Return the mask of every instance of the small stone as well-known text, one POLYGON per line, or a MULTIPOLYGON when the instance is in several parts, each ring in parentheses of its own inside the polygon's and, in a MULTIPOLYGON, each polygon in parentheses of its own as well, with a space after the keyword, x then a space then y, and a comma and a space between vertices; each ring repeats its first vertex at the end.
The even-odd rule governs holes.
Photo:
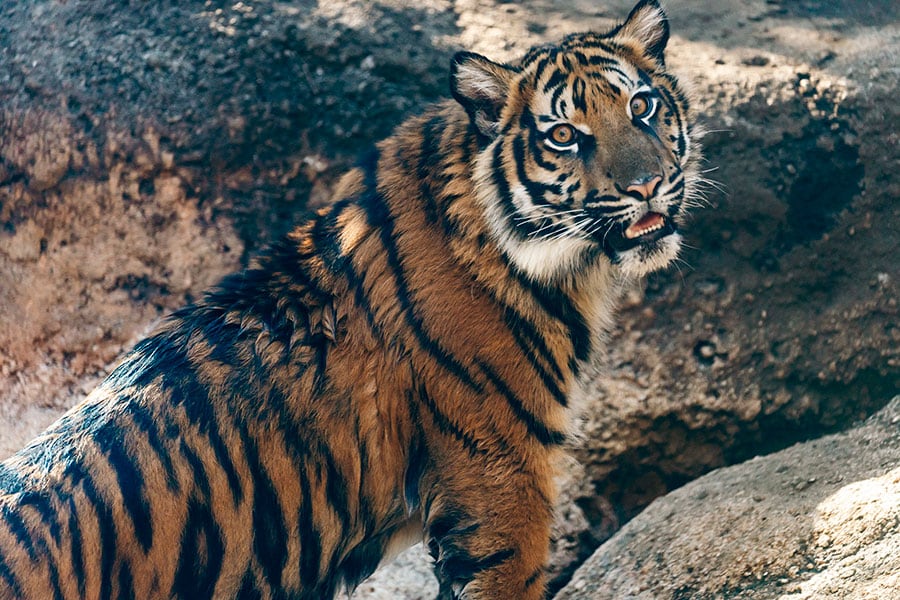
POLYGON ((742 61, 743 65, 760 67, 768 65, 770 62, 769 58, 761 55, 755 55, 742 61))

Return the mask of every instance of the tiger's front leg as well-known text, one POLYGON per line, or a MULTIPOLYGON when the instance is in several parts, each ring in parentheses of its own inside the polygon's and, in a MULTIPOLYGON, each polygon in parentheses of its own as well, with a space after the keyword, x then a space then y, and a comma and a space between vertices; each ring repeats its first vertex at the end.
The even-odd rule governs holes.
POLYGON ((428 550, 435 562, 435 571, 440 584, 439 600, 541 600, 545 595, 544 567, 548 556, 551 519, 554 493, 549 464, 515 462, 508 456, 493 463, 462 451, 459 456, 435 466, 438 473, 432 494, 425 499, 425 533, 428 550))

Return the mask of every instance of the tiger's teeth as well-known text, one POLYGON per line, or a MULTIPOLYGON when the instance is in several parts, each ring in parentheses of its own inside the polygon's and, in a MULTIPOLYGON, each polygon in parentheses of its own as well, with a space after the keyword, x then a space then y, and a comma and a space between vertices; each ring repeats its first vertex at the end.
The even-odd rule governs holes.
POLYGON ((642 236, 662 228, 662 225, 656 225, 648 228, 635 231, 631 231, 630 228, 626 232, 626 238, 631 239, 642 236))
POLYGON ((628 227, 624 233, 626 239, 634 239, 661 229, 664 227, 665 223, 663 216, 657 213, 651 212, 645 215, 635 223, 628 227))

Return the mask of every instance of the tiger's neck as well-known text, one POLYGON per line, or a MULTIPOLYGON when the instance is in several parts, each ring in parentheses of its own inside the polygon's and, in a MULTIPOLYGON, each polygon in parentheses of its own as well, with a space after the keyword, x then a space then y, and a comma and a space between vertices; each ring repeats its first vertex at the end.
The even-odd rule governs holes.
MULTIPOLYGON (((449 248, 449 253, 476 285, 484 289, 503 308, 508 319, 530 333, 535 332, 546 340, 555 360, 565 372, 566 388, 571 389, 577 374, 590 359, 598 343, 613 326, 614 308, 623 287, 612 265, 601 254, 585 252, 566 277, 541 279, 521 266, 498 241, 480 190, 485 174, 476 172, 484 154, 464 112, 454 104, 443 106, 438 112, 424 115, 381 145, 382 160, 397 161, 393 166, 416 184, 415 193, 406 195, 406 202, 422 203, 428 223, 421 224, 442 240, 441 247, 449 248)), ((413 214, 421 211, 411 206, 405 212, 413 214)))

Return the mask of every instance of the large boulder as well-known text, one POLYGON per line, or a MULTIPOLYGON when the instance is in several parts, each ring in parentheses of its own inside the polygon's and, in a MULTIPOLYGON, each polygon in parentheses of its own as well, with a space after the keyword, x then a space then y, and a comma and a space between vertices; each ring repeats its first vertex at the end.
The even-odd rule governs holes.
POLYGON ((800 444, 782 451, 711 473, 656 501, 612 537, 577 571, 572 581, 556 596, 556 600, 709 600, 721 598, 803 600, 881 599, 896 598, 900 587, 900 395, 884 409, 856 429, 800 444))

